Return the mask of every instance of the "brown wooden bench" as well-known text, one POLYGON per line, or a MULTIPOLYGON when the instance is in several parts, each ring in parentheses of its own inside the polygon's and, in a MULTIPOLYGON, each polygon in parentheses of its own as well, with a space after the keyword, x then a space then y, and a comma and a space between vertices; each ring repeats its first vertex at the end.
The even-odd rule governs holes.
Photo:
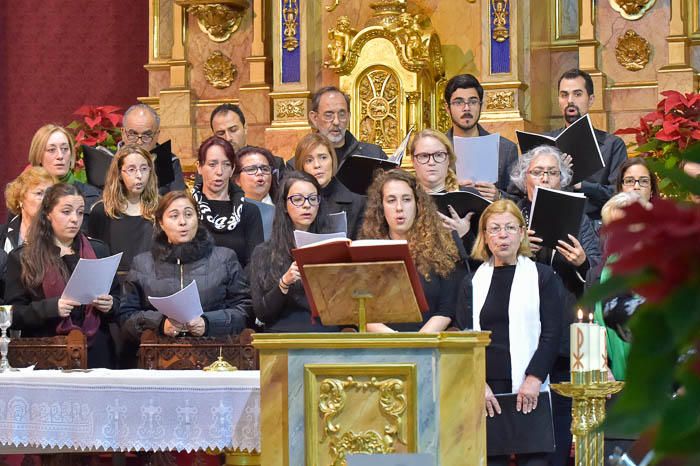
POLYGON ((11 366, 19 368, 35 365, 35 369, 87 369, 87 343, 85 335, 79 330, 72 330, 66 336, 19 338, 11 341, 9 346, 8 357, 11 366))

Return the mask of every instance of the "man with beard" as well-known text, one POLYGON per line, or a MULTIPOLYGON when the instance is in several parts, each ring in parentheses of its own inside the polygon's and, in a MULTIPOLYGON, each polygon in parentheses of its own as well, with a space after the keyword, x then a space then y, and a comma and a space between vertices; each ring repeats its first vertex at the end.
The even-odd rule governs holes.
MULTIPOLYGON (((483 136, 491 134, 478 124, 482 107, 484 91, 478 80, 472 74, 464 74, 455 76, 449 80, 444 91, 445 107, 452 120, 453 127, 445 134, 452 142, 454 136, 463 137, 472 137, 483 136)), ((504 195, 508 189, 510 181, 510 173, 512 165, 517 159, 518 155, 517 146, 512 142, 501 136, 499 141, 498 164, 498 180, 495 184, 482 181, 459 181, 460 185, 473 187, 477 189, 482 196, 493 201, 504 195)))
MULTIPOLYGON (((585 194, 587 198, 586 213, 592 220, 597 221, 601 219, 601 208, 615 192, 620 167, 627 158, 626 146, 621 138, 601 130, 593 129, 602 155, 605 167, 574 186, 574 190, 585 194)), ((593 82, 590 75, 584 71, 577 69, 569 69, 559 78, 558 87, 558 102, 567 127, 583 115, 587 114, 594 101, 594 95, 593 82)), ((561 128, 548 134, 552 136, 558 136, 565 128, 561 128)))
MULTIPOLYGON (((308 117, 310 123, 315 131, 326 137, 333 145, 336 153, 338 166, 340 166, 347 156, 356 154, 374 158, 387 159, 386 155, 380 146, 374 144, 358 141, 348 129, 350 114, 350 98, 335 86, 327 86, 318 90, 312 98, 311 107, 308 117)), ((288 168, 294 169, 294 156, 288 162, 288 168)))

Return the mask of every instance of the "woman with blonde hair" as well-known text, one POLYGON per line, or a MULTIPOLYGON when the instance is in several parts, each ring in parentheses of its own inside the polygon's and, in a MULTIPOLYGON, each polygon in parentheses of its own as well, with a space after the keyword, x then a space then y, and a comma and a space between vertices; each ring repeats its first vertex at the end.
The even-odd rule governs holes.
POLYGON ((42 167, 28 167, 14 180, 5 187, 5 195, 6 205, 9 211, 13 215, 7 225, 3 226, 0 235, 0 243, 7 254, 24 243, 29 233, 29 228, 35 216, 39 210, 46 190, 56 182, 56 178, 51 175, 42 167))
POLYGON ((375 332, 407 331, 436 332, 445 330, 454 319, 457 295, 460 283, 464 275, 463 268, 457 263, 459 256, 454 242, 446 229, 441 228, 436 208, 430 198, 418 184, 414 176, 400 168, 378 173, 369 189, 367 207, 360 236, 365 239, 390 239, 406 241, 417 268, 429 308, 424 314, 422 323, 414 324, 393 324, 389 326, 382 323, 368 324, 368 330, 375 332))
MULTIPOLYGON (((488 416, 503 415, 515 417, 516 413, 502 411, 495 393, 517 393, 516 410, 526 414, 537 408, 539 392, 547 389, 549 374, 557 357, 561 332, 561 314, 560 307, 562 284, 550 266, 530 260, 531 252, 525 220, 517 205, 510 200, 499 200, 490 205, 482 214, 480 218, 477 238, 472 253, 473 257, 484 262, 474 274, 464 278, 457 308, 457 324, 460 329, 487 330, 491 332, 491 342, 486 351, 486 372, 485 407, 488 416)), ((518 455, 518 464, 532 466, 546 465, 548 452, 518 455)), ((488 465, 508 465, 510 456, 488 456, 488 465)))
POLYGON ((79 181, 73 173, 76 157, 75 146, 72 135, 63 127, 53 124, 47 124, 38 129, 32 138, 28 158, 30 165, 43 167, 60 182, 68 183, 76 186, 85 200, 85 211, 83 229, 87 228, 87 220, 90 210, 101 194, 99 189, 91 185, 79 181))
POLYGON ((94 205, 88 223, 88 232, 90 236, 104 241, 110 248, 112 254, 123 253, 119 269, 122 273, 128 271, 133 257, 150 249, 152 241, 154 214, 158 204, 158 185, 152 158, 146 150, 136 145, 125 145, 116 153, 107 173, 103 194, 103 199, 94 205))
POLYGON ((326 214, 345 212, 347 223, 347 236, 352 239, 357 238, 361 225, 366 203, 365 197, 352 192, 347 188, 335 177, 338 167, 338 162, 335 149, 329 140, 324 136, 318 133, 310 133, 300 140, 296 147, 294 161, 296 171, 308 173, 316 179, 321 187, 320 193, 326 214))

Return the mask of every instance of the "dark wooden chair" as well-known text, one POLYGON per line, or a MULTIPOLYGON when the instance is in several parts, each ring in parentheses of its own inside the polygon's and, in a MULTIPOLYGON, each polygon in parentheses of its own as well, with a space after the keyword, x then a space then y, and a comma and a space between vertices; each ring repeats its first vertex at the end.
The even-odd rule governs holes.
POLYGON ((73 330, 66 335, 50 337, 22 338, 15 339, 10 342, 8 353, 9 362, 14 367, 26 367, 34 364, 36 369, 87 369, 87 343, 85 335, 79 330, 73 330))
POLYGON ((216 361, 221 352, 222 358, 240 370, 259 370, 259 358, 257 350, 252 346, 252 336, 255 332, 251 329, 244 329, 240 335, 221 337, 171 337, 157 334, 154 330, 145 330, 141 336, 139 352, 139 367, 146 369, 168 370, 201 369, 216 361))

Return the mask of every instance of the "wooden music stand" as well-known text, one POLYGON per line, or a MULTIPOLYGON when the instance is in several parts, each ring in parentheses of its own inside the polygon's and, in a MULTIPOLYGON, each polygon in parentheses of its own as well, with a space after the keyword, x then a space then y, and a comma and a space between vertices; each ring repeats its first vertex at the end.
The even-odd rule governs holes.
POLYGON ((366 322, 399 323, 422 322, 422 317, 406 266, 403 261, 386 261, 382 262, 370 262, 303 265, 304 275, 323 325, 358 325, 359 332, 366 332, 366 322))

